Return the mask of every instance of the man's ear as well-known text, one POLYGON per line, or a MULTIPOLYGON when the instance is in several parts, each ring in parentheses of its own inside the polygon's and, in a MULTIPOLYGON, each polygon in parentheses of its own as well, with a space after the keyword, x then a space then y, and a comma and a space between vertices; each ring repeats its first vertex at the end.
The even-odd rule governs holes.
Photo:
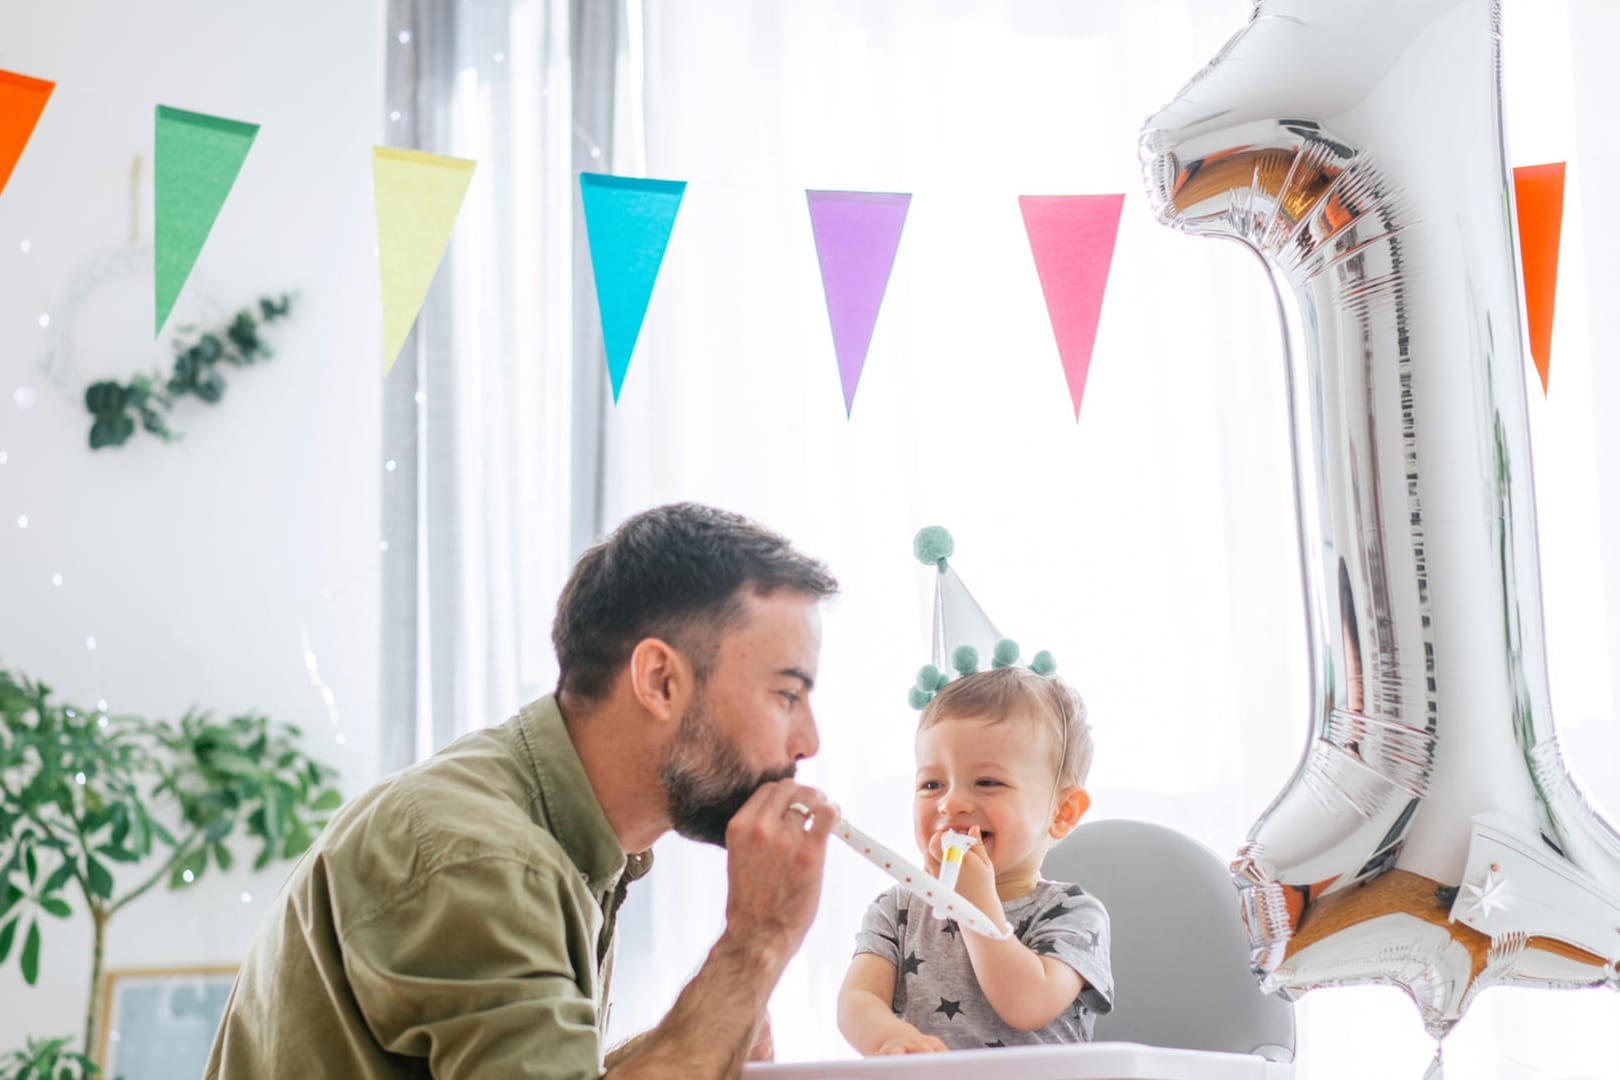
POLYGON ((1090 796, 1083 787, 1076 786, 1066 790, 1061 796, 1055 809, 1049 835, 1055 840, 1063 838, 1077 825, 1090 806, 1090 796))
POLYGON ((692 693, 694 682, 692 667, 685 655, 661 638, 649 637, 638 642, 630 655, 627 671, 631 692, 642 708, 662 722, 675 723, 683 716, 692 693))

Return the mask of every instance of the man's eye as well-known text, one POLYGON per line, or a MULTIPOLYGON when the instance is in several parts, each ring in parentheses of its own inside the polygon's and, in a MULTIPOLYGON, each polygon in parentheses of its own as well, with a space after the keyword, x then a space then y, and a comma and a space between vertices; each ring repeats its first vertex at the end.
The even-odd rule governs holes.
POLYGON ((786 700, 790 707, 795 707, 801 702, 801 697, 798 693, 790 691, 782 691, 781 694, 786 700))

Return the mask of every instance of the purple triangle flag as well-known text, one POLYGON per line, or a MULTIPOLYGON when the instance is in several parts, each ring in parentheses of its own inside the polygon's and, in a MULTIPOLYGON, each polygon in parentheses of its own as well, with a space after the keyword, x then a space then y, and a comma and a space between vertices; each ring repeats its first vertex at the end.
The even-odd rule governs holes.
POLYGON ((911 194, 807 190, 807 198, 848 417, 896 254, 911 194))

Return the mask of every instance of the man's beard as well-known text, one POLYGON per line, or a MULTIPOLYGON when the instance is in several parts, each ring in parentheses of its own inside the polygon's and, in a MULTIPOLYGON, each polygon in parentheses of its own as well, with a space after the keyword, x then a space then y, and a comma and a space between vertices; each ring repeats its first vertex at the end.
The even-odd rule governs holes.
POLYGON ((703 696, 696 697, 683 715, 668 759, 658 773, 668 799, 672 828, 683 837, 724 847, 726 830, 731 819, 761 785, 795 776, 796 767, 792 765, 756 773, 748 769, 737 749, 715 726, 703 696))

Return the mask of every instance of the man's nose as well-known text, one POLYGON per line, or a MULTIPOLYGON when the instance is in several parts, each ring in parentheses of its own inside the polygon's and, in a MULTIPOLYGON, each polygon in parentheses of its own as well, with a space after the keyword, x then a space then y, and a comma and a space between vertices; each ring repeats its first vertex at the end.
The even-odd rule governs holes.
POLYGON ((814 756, 819 750, 819 734, 815 721, 813 709, 806 703, 802 713, 802 719, 797 722, 791 732, 788 749, 791 760, 796 761, 814 756))

